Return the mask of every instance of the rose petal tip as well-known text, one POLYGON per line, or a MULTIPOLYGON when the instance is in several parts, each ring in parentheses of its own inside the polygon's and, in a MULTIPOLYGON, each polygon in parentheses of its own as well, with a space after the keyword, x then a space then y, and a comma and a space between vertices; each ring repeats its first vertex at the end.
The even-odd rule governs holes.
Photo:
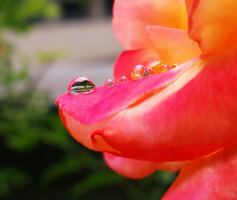
POLYGON ((55 101, 55 105, 58 105, 59 104, 61 99, 59 98, 62 96, 59 96, 55 101))

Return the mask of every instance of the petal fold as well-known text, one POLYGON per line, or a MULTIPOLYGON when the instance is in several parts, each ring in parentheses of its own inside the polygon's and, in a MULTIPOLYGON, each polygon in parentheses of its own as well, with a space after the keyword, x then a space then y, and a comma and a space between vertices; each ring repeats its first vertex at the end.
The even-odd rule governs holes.
POLYGON ((184 30, 165 27, 157 26, 150 26, 146 28, 146 30, 149 38, 152 44, 157 51, 160 58, 163 63, 171 65, 177 63, 183 63, 189 60, 198 55, 201 55, 201 52, 197 43, 190 39, 188 35, 187 31, 184 30))
POLYGON ((198 159, 192 162, 185 167, 181 172, 176 180, 169 189, 161 200, 181 200, 185 199, 200 200, 211 200, 209 199, 218 200, 233 200, 237 199, 237 189, 236 185, 237 179, 237 153, 236 149, 222 151, 212 156, 198 159))
POLYGON ((192 0, 189 15, 189 33, 191 38, 198 42, 203 52, 208 53, 215 53, 223 51, 225 49, 231 48, 237 46, 237 39, 236 35, 237 31, 237 11, 236 13, 237 7, 237 1, 235 0, 192 0))
POLYGON ((113 22, 112 20, 115 35, 118 40, 125 48, 130 49, 136 49, 140 48, 149 47, 150 44, 145 32, 145 26, 153 26, 157 25, 183 29, 187 29, 187 14, 184 0, 148 0, 126 0, 126 2, 123 0, 115 0, 114 4, 113 15, 113 22))

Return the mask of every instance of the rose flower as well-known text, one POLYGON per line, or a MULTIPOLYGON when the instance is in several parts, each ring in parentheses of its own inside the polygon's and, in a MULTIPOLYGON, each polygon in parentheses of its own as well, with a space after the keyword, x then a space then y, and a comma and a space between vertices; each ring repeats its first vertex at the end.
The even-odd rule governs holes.
POLYGON ((74 138, 85 146, 93 150, 103 152, 106 163, 118 173, 131 178, 142 178, 158 170, 176 171, 181 169, 179 176, 162 199, 195 199, 199 200, 220 199, 237 199, 237 134, 237 36, 237 1, 232 0, 115 0, 113 14, 113 25, 116 38, 127 50, 121 53, 114 66, 114 80, 106 81, 105 86, 95 87, 91 80, 80 76, 69 83, 68 93, 61 95, 56 101, 59 105, 59 110, 62 121, 74 138))

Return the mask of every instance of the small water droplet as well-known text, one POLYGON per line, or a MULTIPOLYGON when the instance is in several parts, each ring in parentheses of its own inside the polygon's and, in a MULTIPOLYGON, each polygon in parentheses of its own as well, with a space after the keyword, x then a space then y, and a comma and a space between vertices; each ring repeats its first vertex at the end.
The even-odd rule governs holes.
POLYGON ((111 87, 115 85, 115 81, 111 79, 107 79, 104 84, 105 87, 111 87))
POLYGON ((153 71, 152 67, 148 66, 150 67, 145 67, 141 65, 137 65, 131 73, 131 77, 135 80, 138 80, 143 78, 152 74, 154 74, 154 69, 153 71))
POLYGON ((163 68, 163 72, 165 72, 169 70, 170 70, 170 66, 168 65, 163 65, 162 70, 163 68))
POLYGON ((129 80, 128 79, 126 76, 121 76, 118 81, 118 83, 124 82, 129 80))
POLYGON ((155 73, 152 67, 150 66, 149 65, 146 69, 146 70, 148 74, 146 75, 150 75, 155 74, 155 73))
POLYGON ((138 66, 135 66, 134 70, 131 72, 131 76, 134 80, 138 80, 142 78, 143 78, 144 73, 145 69, 144 66, 140 65, 136 65, 138 66))
POLYGON ((91 80, 86 77, 80 77, 73 79, 70 83, 68 89, 68 93, 71 94, 78 94, 83 93, 87 94, 88 93, 93 93, 91 92, 95 91, 95 85, 91 80))

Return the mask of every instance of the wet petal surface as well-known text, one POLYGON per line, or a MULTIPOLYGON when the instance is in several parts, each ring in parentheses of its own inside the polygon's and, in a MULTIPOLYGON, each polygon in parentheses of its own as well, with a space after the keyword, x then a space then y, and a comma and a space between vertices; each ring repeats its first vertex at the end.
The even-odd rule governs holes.
POLYGON ((185 71, 195 63, 199 58, 196 58, 168 72, 161 74, 154 75, 146 77, 140 80, 131 80, 117 84, 112 87, 97 87, 95 91, 89 94, 81 94, 71 95, 67 93, 60 96, 56 101, 59 105, 62 110, 76 120, 84 124, 90 124, 97 123, 103 121, 129 106, 133 105, 140 101, 153 95, 161 90, 168 85, 178 77, 185 71))
POLYGON ((100 130, 95 132, 93 136, 94 144, 99 150, 106 151, 106 149, 100 148, 100 143, 97 139, 103 140, 110 146, 120 152, 123 156, 137 159, 163 162, 168 161, 189 160, 212 152, 222 147, 237 143, 237 137, 236 133, 237 125, 237 64, 237 50, 231 50, 210 58, 205 59, 196 64, 165 89, 148 99, 137 105, 122 111, 107 123, 105 127, 100 130))

